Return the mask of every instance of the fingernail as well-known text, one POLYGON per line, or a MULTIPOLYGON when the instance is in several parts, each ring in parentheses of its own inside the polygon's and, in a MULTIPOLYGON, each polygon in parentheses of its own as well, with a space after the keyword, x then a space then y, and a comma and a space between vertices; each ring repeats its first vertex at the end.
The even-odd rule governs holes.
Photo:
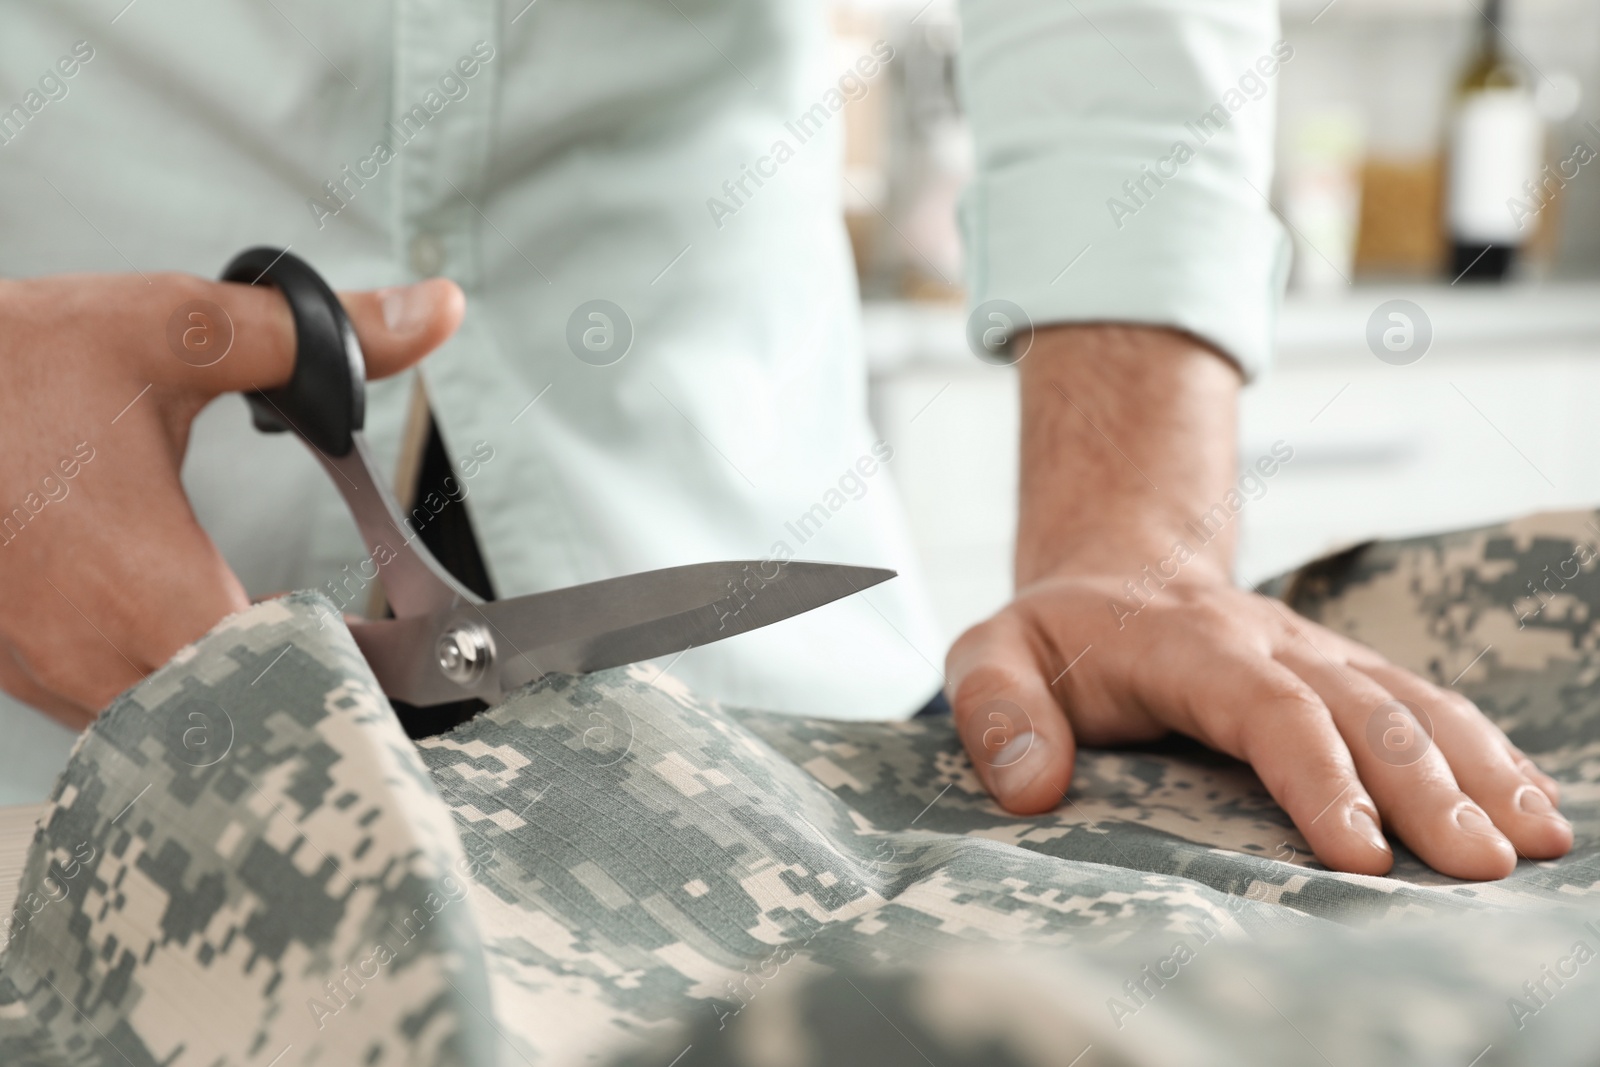
POLYGON ((1528 814, 1565 821, 1548 797, 1541 789, 1534 785, 1524 785, 1517 790, 1515 801, 1518 809, 1528 814))
POLYGON ((1474 805, 1464 804, 1456 810, 1455 819, 1458 826, 1466 832, 1499 839, 1504 837, 1484 812, 1474 805))
POLYGON ((990 777, 996 793, 1003 802, 1013 800, 1025 791, 1050 764, 1048 748, 1037 735, 1031 732, 1025 732, 1010 740, 995 756, 991 764, 990 777))
POLYGON ((385 325, 392 332, 403 335, 417 332, 432 317, 434 301, 432 295, 432 287, 423 282, 410 285, 390 288, 380 291, 382 312, 385 325))
POLYGON ((1380 852, 1388 852, 1388 846, 1377 820, 1370 812, 1362 808, 1357 807, 1350 810, 1347 820, 1349 827, 1363 838, 1367 843, 1380 852))

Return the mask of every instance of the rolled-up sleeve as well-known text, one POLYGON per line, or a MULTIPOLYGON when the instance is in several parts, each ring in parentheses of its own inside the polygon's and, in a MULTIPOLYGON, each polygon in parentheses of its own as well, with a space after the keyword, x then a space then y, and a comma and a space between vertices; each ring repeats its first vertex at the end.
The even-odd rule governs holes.
POLYGON ((1193 333, 1234 360, 1249 379, 1269 360, 1273 322, 1289 265, 1289 243, 1269 205, 1276 84, 1294 49, 1279 38, 1276 4, 1259 0, 962 0, 962 91, 975 136, 976 173, 961 203, 971 303, 1003 298, 1019 305, 1037 326, 1063 322, 1112 321, 1169 326, 1193 333))

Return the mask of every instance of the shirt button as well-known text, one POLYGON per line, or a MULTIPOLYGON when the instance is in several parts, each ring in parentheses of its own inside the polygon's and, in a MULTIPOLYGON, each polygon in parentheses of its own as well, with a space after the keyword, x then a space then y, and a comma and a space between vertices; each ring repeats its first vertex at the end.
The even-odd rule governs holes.
POLYGON ((424 277, 437 276, 444 265, 445 253, 442 243, 436 235, 424 234, 415 238, 411 243, 409 251, 410 265, 415 273, 424 277))

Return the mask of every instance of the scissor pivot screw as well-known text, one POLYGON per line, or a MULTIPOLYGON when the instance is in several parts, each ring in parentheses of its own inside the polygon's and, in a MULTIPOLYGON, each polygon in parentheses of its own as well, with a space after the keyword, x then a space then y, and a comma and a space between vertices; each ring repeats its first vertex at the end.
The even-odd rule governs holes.
POLYGON ((468 622, 451 627, 440 636, 437 645, 437 659, 442 674, 451 681, 462 686, 473 686, 485 676, 494 658, 494 645, 491 637, 485 628, 475 623, 468 622))

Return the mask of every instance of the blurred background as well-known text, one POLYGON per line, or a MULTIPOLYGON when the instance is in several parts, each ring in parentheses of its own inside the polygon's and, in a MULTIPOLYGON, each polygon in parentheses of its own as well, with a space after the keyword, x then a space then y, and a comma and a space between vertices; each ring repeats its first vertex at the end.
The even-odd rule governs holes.
MULTIPOLYGON (((1524 511, 1600 504, 1600 166, 1600 0, 1283 0, 1283 33, 1296 51, 1280 72, 1274 206, 1295 236, 1295 264, 1272 373, 1246 393, 1239 457, 1247 464, 1282 439, 1295 455, 1242 514, 1240 578, 1253 583, 1316 554, 1356 540, 1489 522, 1524 511), (1424 351, 1378 353, 1368 329, 1374 319, 1432 336, 1424 351), (1404 299, 1423 313, 1392 321, 1379 306, 1404 299)), ((955 202, 973 157, 956 86, 957 21, 952 0, 845 0, 834 8, 841 69, 882 37, 898 54, 866 96, 850 104, 843 190, 864 298, 874 420, 896 450, 894 465, 947 638, 1002 604, 1009 594, 1016 483, 1017 398, 1014 369, 978 361, 966 347, 955 202)))

